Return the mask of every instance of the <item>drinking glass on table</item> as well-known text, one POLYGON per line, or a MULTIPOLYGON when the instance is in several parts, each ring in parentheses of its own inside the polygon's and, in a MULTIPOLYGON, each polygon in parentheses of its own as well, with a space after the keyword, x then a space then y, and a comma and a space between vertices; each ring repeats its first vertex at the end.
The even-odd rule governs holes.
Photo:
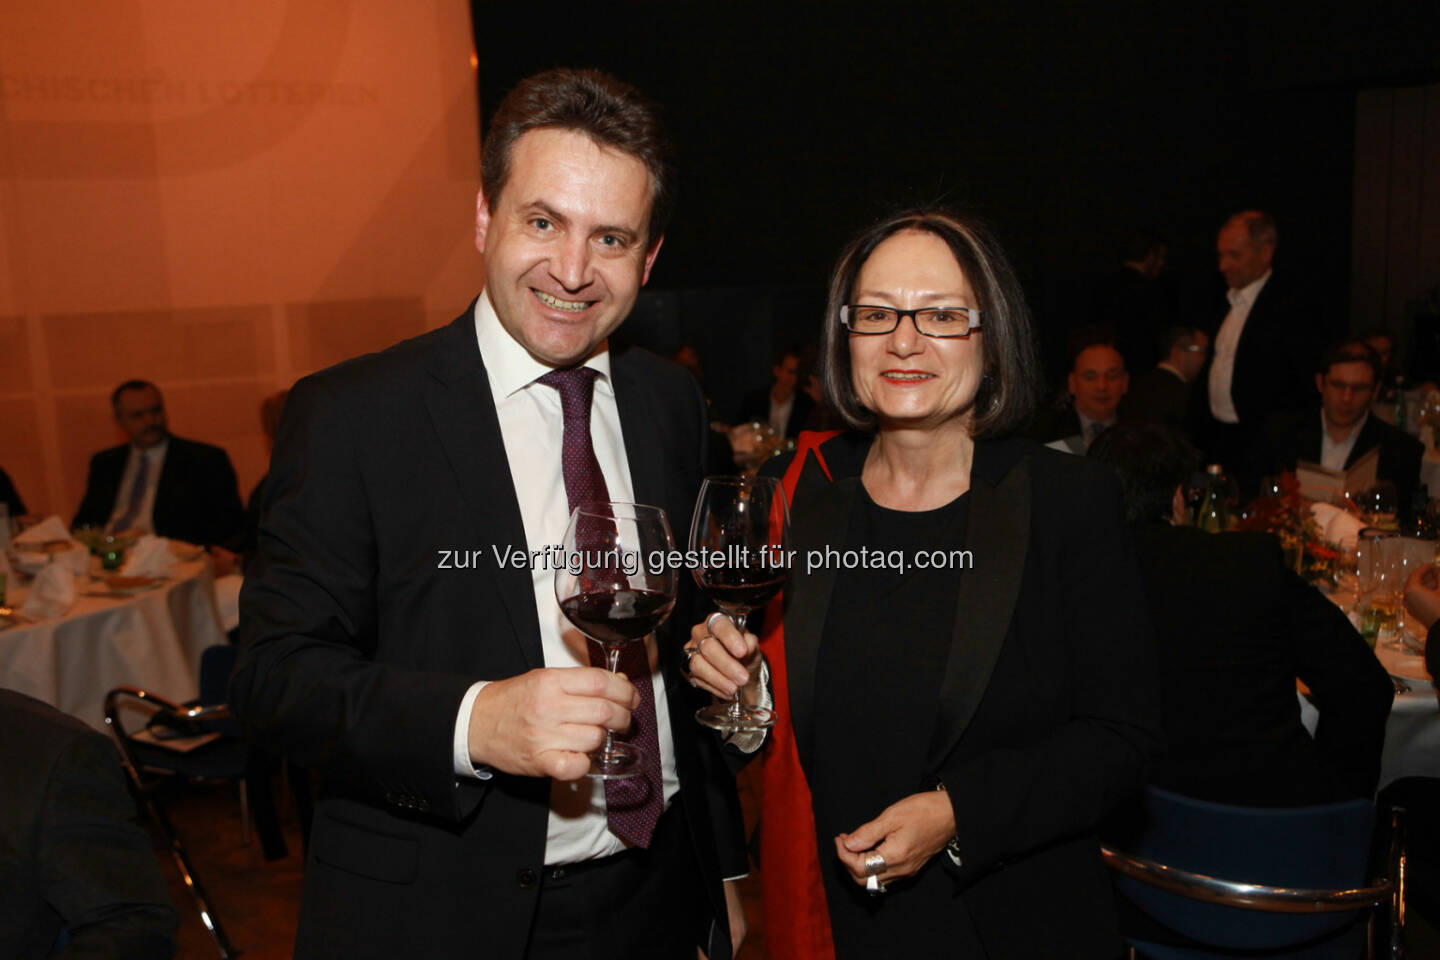
MULTIPOLYGON (((661 508, 631 503, 598 502, 579 505, 572 514, 564 539, 564 561, 555 571, 554 592, 566 619, 605 650, 608 671, 617 672, 622 651, 627 644, 642 643, 669 615, 675 603, 676 575, 672 567, 660 563, 654 570, 646 565, 647 557, 671 553, 675 546, 665 512, 661 508)), ((638 745, 617 740, 607 728, 603 746, 591 754, 590 778, 623 779, 639 774, 644 751, 638 745)), ((630 677, 635 684, 648 682, 649 676, 630 677)))
MULTIPOLYGON (((788 567, 789 533, 788 505, 783 488, 775 478, 744 476, 706 477, 699 495, 691 525, 689 546, 700 562, 693 572, 698 585, 743 634, 749 613, 771 601, 784 584, 788 567)), ((722 731, 763 730, 775 724, 774 710, 742 704, 738 690, 729 702, 717 702, 697 712, 696 717, 701 724, 722 731)))

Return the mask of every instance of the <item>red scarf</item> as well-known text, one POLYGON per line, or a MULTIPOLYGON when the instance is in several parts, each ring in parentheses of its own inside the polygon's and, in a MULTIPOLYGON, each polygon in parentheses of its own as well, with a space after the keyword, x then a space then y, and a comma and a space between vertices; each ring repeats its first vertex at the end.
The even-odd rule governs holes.
MULTIPOLYGON (((798 757, 788 691, 788 679, 785 656, 782 597, 777 597, 767 607, 761 648, 768 662, 778 720, 769 735, 762 760, 761 833, 762 880, 767 954, 778 959, 832 960, 834 952, 818 851, 810 790, 798 757)), ((827 480, 832 478, 818 447, 839 432, 801 432, 795 454, 781 482, 793 509, 795 488, 807 457, 813 453, 827 480)))

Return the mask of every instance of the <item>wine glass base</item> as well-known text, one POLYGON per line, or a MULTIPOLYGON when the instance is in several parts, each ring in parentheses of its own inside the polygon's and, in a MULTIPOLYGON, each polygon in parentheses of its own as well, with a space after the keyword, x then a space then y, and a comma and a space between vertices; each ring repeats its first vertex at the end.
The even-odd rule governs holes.
POLYGON ((590 766, 586 776, 592 779, 607 780, 616 780, 633 778, 642 772, 643 751, 634 745, 615 741, 608 753, 602 749, 590 753, 590 766))
POLYGON ((710 705, 697 711, 696 720, 701 724, 712 729, 723 732, 756 731, 769 729, 776 721, 775 711, 761 707, 740 705, 725 702, 710 705))

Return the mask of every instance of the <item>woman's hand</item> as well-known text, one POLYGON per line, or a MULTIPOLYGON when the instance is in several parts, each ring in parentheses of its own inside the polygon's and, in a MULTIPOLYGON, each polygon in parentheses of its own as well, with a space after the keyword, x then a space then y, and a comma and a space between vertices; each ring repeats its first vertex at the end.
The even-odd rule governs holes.
POLYGON ((1427 630, 1440 616, 1440 592, 1437 588, 1435 567, 1430 564, 1425 564, 1414 571, 1408 579, 1404 589, 1404 604, 1423 624, 1427 630))
POLYGON ((878 875, 881 883, 912 876, 932 857, 945 848, 955 833, 954 815, 947 793, 939 790, 910 795, 886 808, 879 816, 848 834, 842 833, 834 841, 838 857, 857 884, 864 885, 867 879, 865 860, 878 852, 884 859, 885 867, 878 875))
POLYGON ((687 671, 693 685, 723 699, 731 698, 737 689, 744 688, 743 701, 752 704, 759 701, 757 666, 760 658, 758 638, 749 632, 742 634, 725 615, 717 612, 692 628, 691 639, 683 649, 689 660, 687 671))

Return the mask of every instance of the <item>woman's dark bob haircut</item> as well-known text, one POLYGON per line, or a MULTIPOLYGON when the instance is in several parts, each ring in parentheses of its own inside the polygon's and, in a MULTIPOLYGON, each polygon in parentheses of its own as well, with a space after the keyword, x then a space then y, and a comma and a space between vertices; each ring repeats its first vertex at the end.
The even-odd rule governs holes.
POLYGON ((1030 419, 1038 397, 1039 369, 1030 316, 1018 280, 998 243, 977 220, 947 209, 924 208, 905 211, 874 224, 850 242, 840 256, 831 278, 822 342, 823 381, 827 400, 852 428, 869 432, 877 428, 876 414, 862 405, 853 385, 849 343, 852 336, 841 323, 840 308, 850 302, 858 275, 871 254, 886 238, 910 229, 936 235, 948 245, 975 295, 982 328, 970 336, 978 336, 983 350, 984 372, 974 404, 971 434, 976 439, 1001 436, 1019 429, 1030 419))

